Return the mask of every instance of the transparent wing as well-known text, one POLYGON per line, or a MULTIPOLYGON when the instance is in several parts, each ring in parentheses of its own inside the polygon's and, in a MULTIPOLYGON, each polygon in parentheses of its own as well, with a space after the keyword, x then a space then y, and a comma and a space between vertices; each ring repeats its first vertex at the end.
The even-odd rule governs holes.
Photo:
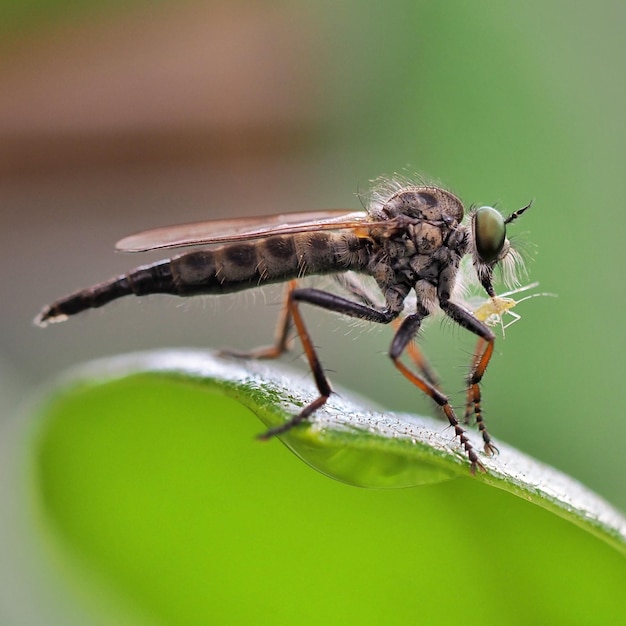
POLYGON ((115 245, 118 250, 129 252, 138 252, 158 249, 251 240, 269 236, 323 230, 355 229, 361 227, 368 227, 378 223, 368 221, 368 215, 365 211, 349 212, 342 210, 326 210, 328 211, 306 212, 260 217, 236 218, 201 222, 160 228, 144 231, 124 238, 115 245))

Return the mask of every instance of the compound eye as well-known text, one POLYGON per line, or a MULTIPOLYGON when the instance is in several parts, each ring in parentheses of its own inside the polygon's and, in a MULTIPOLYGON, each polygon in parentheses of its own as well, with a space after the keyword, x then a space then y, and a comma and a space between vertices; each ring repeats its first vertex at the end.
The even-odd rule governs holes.
POLYGON ((497 259, 503 248, 506 236, 506 229, 504 219, 498 211, 491 207, 483 206, 476 211, 474 218, 474 239, 477 253, 481 261, 485 263, 492 263, 497 259))

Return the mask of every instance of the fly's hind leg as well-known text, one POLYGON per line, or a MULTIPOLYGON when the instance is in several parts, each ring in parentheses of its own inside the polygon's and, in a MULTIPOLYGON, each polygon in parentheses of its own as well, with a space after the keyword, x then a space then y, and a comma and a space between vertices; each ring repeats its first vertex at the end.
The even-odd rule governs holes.
POLYGON ((428 311, 418 305, 417 313, 407 316, 400 325, 395 334, 390 348, 389 355, 397 369, 413 384, 432 399, 442 410, 460 441, 471 464, 471 469, 473 473, 478 469, 485 470, 449 402, 448 398, 438 389, 437 385, 427 379, 426 375, 419 375, 411 370, 399 359, 418 331, 424 318, 428 315, 428 311))
MULTIPOLYGON (((334 312, 352 317, 383 324, 389 324, 398 317, 399 312, 388 307, 378 309, 366 303, 356 302, 335 294, 315 289, 292 289, 288 296, 288 312, 293 320, 315 381, 319 396, 288 421, 263 433, 259 438, 266 439, 286 432, 307 419, 317 410, 324 405, 332 393, 332 389, 322 367, 299 310, 299 303, 304 302, 334 312)), ((433 399, 442 409, 455 431, 470 461, 472 472, 478 469, 485 470, 456 416, 447 398, 433 383, 410 371, 399 359, 409 343, 418 331, 422 321, 429 312, 420 307, 417 313, 404 319, 394 337, 390 351, 390 355, 395 365, 405 377, 433 399)))
POLYGON ((318 409, 324 405, 332 393, 332 389, 320 362, 308 331, 299 310, 299 303, 305 302, 330 311, 369 321, 386 324, 391 322, 398 314, 387 309, 379 310, 365 304, 357 303, 332 293, 314 289, 292 289, 289 294, 287 305, 289 314, 294 323, 296 330, 301 342, 318 390, 319 396, 288 421, 261 434, 259 439, 267 439, 271 437, 288 431, 308 418, 318 409))
POLYGON ((293 280, 286 283, 284 299, 275 332, 275 341, 273 345, 259 347, 248 351, 240 351, 226 348, 219 351, 220 356, 228 356, 236 358, 249 359, 275 359, 279 357, 284 353, 288 351, 293 339, 291 335, 292 321, 292 314, 290 310, 289 302, 291 293, 297 286, 297 281, 293 280))

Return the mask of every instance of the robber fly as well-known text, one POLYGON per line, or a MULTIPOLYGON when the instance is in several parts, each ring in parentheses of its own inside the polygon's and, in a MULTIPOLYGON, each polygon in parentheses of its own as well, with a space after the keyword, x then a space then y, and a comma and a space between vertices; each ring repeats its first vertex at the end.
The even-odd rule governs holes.
POLYGON ((496 209, 484 206, 470 212, 468 222, 463 224, 464 206, 457 196, 439 187, 388 180, 373 193, 366 212, 326 211, 222 220, 150 230, 122 239, 116 248, 128 252, 191 246, 206 246, 134 270, 60 299, 43 309, 35 321, 41 327, 127 295, 170 294, 181 296, 224 294, 271 283, 287 282, 286 297, 274 346, 238 355, 273 359, 288 350, 293 325, 302 345, 320 395, 284 424, 267 430, 260 438, 268 438, 285 432, 305 421, 326 402, 332 391, 300 312, 300 304, 306 303, 332 312, 381 324, 395 323, 396 330, 388 353, 395 367, 442 409, 471 464, 472 471, 484 468, 427 361, 412 341, 426 317, 440 309, 446 316, 479 338, 467 380, 466 424, 473 413, 487 454, 497 453, 482 418, 480 384, 493 354, 495 335, 491 328, 452 298, 461 259, 470 254, 476 278, 491 299, 496 297, 492 280, 496 266, 501 266, 506 279, 515 280, 515 266, 521 260, 506 237, 506 227, 529 208, 530 204, 504 217, 496 209), (347 295, 297 286, 299 277, 326 274, 349 276, 347 295), (360 274, 373 277, 385 303, 380 306, 353 277, 360 274), (408 345, 416 367, 411 369, 399 359, 408 345))

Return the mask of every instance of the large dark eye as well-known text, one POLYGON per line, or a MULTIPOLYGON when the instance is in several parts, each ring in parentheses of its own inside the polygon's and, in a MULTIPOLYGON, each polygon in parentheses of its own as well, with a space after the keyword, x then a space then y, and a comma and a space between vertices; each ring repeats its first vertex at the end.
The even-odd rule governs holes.
POLYGON ((505 241, 506 233, 506 229, 503 217, 498 211, 491 207, 483 206, 476 211, 474 218, 474 239, 477 253, 481 261, 485 263, 491 263, 497 259, 502 250, 505 241))

